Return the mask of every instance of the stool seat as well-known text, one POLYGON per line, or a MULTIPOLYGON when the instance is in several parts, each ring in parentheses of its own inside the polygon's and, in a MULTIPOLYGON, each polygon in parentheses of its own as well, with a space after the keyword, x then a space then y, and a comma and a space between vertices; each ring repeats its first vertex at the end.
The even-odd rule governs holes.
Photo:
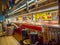
POLYGON ((25 44, 30 44, 30 39, 27 39, 22 42, 25 44))

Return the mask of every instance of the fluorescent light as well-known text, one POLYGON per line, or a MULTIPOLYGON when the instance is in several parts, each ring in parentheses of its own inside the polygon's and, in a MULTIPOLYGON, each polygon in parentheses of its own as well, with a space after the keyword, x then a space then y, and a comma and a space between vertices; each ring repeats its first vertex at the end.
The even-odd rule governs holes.
MULTIPOLYGON (((25 4, 15 10, 8 14, 9 15, 16 13, 18 12, 15 11, 17 11, 27 5, 25 4)), ((27 3, 29 4, 31 3, 36 0, 32 0, 27 3)))
POLYGON ((26 3, 28 3, 29 4, 34 1, 36 0, 32 0, 26 3))
POLYGON ((19 8, 21 8, 27 5, 25 3, 24 5, 19 8))
MULTIPOLYGON (((25 3, 24 5, 20 7, 20 9, 24 7, 25 6, 27 5, 25 3)), ((32 1, 28 2, 29 5, 31 3, 35 0, 30 0, 32 1)), ((20 11, 18 9, 18 11, 16 13, 20 11)))

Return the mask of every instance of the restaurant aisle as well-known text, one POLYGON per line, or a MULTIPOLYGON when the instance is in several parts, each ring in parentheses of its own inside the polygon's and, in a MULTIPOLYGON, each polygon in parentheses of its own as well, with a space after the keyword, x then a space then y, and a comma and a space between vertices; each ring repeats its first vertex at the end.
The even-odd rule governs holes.
POLYGON ((20 45, 16 39, 12 36, 3 36, 5 37, 0 37, 0 45, 20 45))

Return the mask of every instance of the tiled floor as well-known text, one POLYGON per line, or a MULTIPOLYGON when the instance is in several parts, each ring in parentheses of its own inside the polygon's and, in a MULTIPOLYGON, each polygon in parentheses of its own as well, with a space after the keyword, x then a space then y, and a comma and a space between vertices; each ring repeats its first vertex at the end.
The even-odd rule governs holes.
POLYGON ((0 45, 20 45, 16 39, 12 36, 3 36, 5 37, 0 37, 0 45))

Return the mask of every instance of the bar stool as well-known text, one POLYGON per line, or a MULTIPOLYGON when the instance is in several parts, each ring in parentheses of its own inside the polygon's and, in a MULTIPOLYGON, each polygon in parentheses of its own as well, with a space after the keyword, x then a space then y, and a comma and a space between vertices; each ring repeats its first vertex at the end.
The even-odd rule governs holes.
POLYGON ((38 33, 36 32, 31 32, 30 35, 30 45, 37 45, 38 41, 38 33))
POLYGON ((22 29, 22 42, 23 44, 21 45, 29 45, 30 44, 29 35, 28 37, 27 29, 22 29))
POLYGON ((28 36, 27 29, 22 29, 22 40, 28 39, 29 37, 28 36))

